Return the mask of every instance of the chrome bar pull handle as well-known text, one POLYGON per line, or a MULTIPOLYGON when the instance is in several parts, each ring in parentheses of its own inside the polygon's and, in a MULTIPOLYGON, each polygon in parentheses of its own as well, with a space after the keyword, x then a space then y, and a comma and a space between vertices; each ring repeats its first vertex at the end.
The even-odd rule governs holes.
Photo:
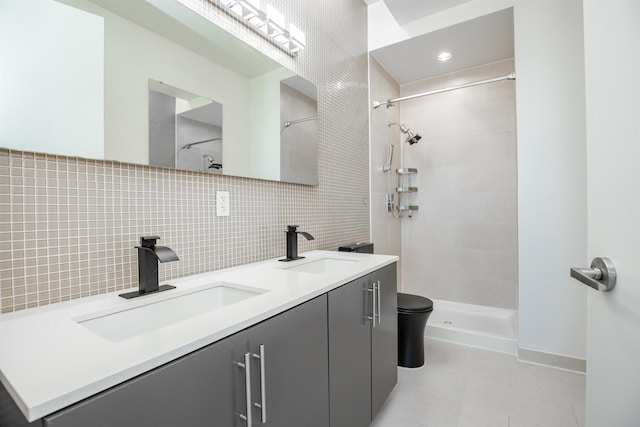
POLYGON ((375 308, 374 310, 375 305, 374 300, 375 302, 375 287, 371 287, 373 288, 368 288, 364 289, 364 292, 372 293, 372 297, 371 299, 372 303, 371 306, 371 310, 372 316, 365 316, 362 318, 369 320, 373 321, 372 322, 373 327, 375 327, 375 308))
POLYGON ((259 354, 253 354, 253 357, 260 360, 260 385, 261 401, 260 403, 254 402, 253 405, 261 410, 261 421, 263 424, 267 422, 266 401, 266 386, 265 353, 265 347, 262 343, 259 348, 259 354))
POLYGON ((252 427, 252 410, 251 403, 252 399, 251 394, 251 353, 244 353, 244 363, 238 362, 234 363, 245 370, 245 386, 246 408, 246 414, 238 414, 239 418, 245 421, 248 427, 252 427))
POLYGON ((604 258, 596 257, 591 264, 591 268, 570 268, 570 276, 591 287, 597 290, 605 292, 611 291, 615 287, 617 275, 614 265, 608 258, 604 258))
POLYGON ((377 311, 377 288, 375 283, 372 283, 372 293, 373 291, 372 300, 372 324, 375 329, 376 326, 376 321, 378 316, 377 311))
POLYGON ((377 289, 376 293, 377 305, 377 322, 379 326, 381 323, 381 306, 380 287, 380 281, 377 281, 377 289))

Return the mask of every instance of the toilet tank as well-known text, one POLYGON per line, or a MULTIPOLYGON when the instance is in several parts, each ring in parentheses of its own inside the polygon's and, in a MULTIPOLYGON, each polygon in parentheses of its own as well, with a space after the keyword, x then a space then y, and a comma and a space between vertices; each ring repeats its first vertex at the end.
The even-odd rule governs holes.
POLYGON ((341 251, 348 252, 369 253, 373 253, 374 246, 373 243, 366 242, 368 243, 350 243, 339 247, 338 250, 341 251))

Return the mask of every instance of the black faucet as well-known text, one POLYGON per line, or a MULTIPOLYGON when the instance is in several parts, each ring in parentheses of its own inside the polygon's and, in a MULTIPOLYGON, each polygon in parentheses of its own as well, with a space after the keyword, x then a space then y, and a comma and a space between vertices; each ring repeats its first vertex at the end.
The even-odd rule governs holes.
POLYGON ((304 258, 299 256, 297 250, 297 240, 298 234, 302 235, 308 240, 314 240, 313 236, 307 232, 297 231, 297 225, 288 225, 286 233, 286 242, 287 246, 286 251, 286 258, 278 260, 281 261, 286 262, 304 258))
POLYGON ((176 288, 175 286, 167 285, 159 286, 158 269, 158 262, 167 262, 176 261, 179 259, 175 252, 167 247, 159 246, 155 246, 156 242, 161 237, 155 236, 143 236, 141 239, 141 246, 134 246, 138 249, 139 287, 139 291, 120 294, 121 297, 128 299, 152 293, 176 288))

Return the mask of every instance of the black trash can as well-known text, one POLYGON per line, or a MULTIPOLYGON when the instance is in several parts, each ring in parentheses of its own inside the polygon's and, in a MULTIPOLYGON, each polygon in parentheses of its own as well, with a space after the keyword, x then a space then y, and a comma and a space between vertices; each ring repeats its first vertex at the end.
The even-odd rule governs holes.
POLYGON ((424 332, 428 318, 433 310, 433 303, 430 299, 416 295, 400 293, 398 293, 398 365, 402 367, 413 368, 424 366, 424 332))

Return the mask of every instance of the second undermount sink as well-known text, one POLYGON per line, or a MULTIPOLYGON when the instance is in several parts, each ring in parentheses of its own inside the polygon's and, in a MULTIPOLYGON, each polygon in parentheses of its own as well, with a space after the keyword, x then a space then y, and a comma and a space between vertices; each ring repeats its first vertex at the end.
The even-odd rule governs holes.
POLYGON ((168 294, 149 296, 147 301, 141 301, 123 308, 107 309, 77 317, 73 320, 95 333, 112 342, 118 342, 156 330, 199 315, 214 311, 235 303, 260 295, 263 291, 224 282, 217 282, 174 294, 168 294))
POLYGON ((305 272, 308 273, 322 274, 330 272, 335 269, 349 265, 358 261, 353 259, 335 258, 323 258, 314 260, 303 261, 299 264, 289 267, 284 268, 289 271, 305 272))

